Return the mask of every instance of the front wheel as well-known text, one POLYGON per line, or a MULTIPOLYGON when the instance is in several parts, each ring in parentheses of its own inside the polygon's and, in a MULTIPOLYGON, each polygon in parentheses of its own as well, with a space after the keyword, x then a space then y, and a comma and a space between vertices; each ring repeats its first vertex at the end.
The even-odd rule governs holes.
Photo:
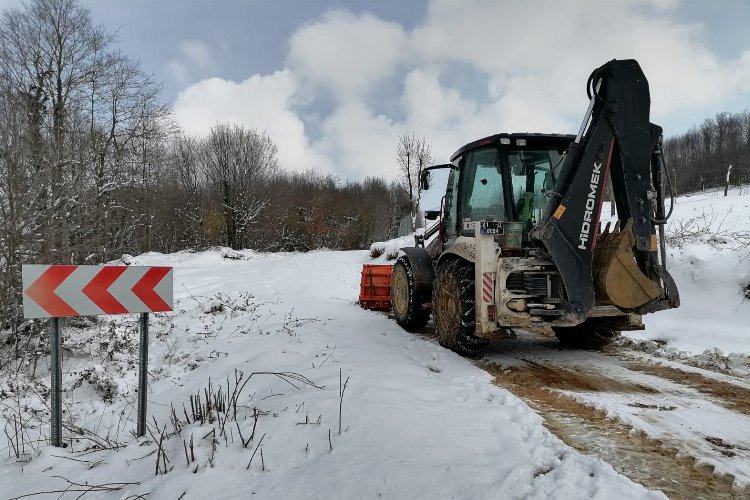
POLYGON ((407 330, 416 330, 425 326, 429 318, 429 312, 424 308, 424 304, 430 301, 429 295, 416 291, 414 275, 411 265, 406 257, 402 256, 397 259, 393 269, 391 288, 391 300, 395 319, 400 326, 407 330))
POLYGON ((591 320, 588 320, 583 323, 572 327, 552 327, 555 335, 563 346, 567 347, 590 350, 599 350, 608 345, 620 334, 620 332, 602 325, 597 324, 591 320))
POLYGON ((443 346, 463 355, 473 355, 490 342, 475 336, 475 282, 473 265, 463 260, 455 259, 439 267, 433 290, 433 315, 439 343, 443 346))

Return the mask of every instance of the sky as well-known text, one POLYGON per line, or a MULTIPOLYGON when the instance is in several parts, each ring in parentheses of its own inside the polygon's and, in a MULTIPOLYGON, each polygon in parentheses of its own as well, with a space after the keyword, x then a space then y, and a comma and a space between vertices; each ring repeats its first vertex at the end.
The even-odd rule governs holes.
POLYGON ((663 126, 667 136, 680 133, 721 111, 740 112, 750 106, 750 0, 544 0, 380 0, 83 0, 91 9, 94 20, 111 30, 118 30, 118 45, 164 83, 164 99, 172 103, 177 121, 187 133, 201 135, 217 122, 233 122, 268 133, 279 147, 279 161, 284 169, 303 171, 312 168, 335 175, 343 181, 373 176, 396 177, 396 148, 399 135, 410 131, 431 143, 435 163, 447 162, 451 153, 469 141, 500 132, 577 132, 587 105, 585 86, 590 71, 611 59, 637 58, 650 82, 652 100, 651 121, 663 126))

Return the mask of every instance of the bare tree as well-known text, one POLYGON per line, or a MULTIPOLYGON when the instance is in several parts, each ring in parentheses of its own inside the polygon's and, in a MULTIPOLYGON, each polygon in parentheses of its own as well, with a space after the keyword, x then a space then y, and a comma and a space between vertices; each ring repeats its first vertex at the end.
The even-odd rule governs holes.
POLYGON ((400 177, 407 192, 410 202, 410 213, 414 221, 420 206, 422 190, 419 180, 424 169, 432 163, 431 147, 427 142, 425 138, 417 138, 413 132, 402 134, 399 138, 397 150, 397 161, 400 177))
POLYGON ((247 245, 247 231, 268 202, 257 197, 258 185, 278 170, 277 148, 266 132, 259 132, 234 125, 219 124, 213 127, 205 141, 204 152, 205 170, 209 186, 220 207, 223 218, 226 243, 230 248, 237 248, 241 245, 247 245))
POLYGON ((69 218, 79 200, 72 196, 72 187, 81 176, 82 163, 75 153, 80 136, 74 128, 77 124, 87 86, 96 70, 96 52, 112 38, 92 23, 89 10, 73 0, 35 0, 22 7, 6 11, 0 21, 0 60, 3 66, 3 76, 11 86, 14 98, 20 98, 31 112, 29 123, 29 139, 33 147, 32 154, 41 195, 36 198, 37 210, 44 214, 40 254, 44 259, 69 260, 68 242, 69 218))
POLYGON ((0 274, 8 277, 0 282, 2 302, 11 297, 19 298, 20 263, 80 263, 90 260, 100 262, 141 245, 139 238, 149 240, 153 206, 153 175, 162 161, 165 139, 171 132, 168 107, 159 100, 160 87, 151 76, 144 73, 137 61, 113 49, 114 35, 95 25, 88 9, 74 0, 32 0, 18 8, 7 10, 0 15, 0 205, 3 235, 0 240, 0 274))
POLYGON ((169 153, 166 159, 165 176, 160 185, 162 189, 159 221, 163 221, 162 233, 165 252, 188 248, 199 248, 206 245, 207 238, 204 230, 207 201, 204 174, 201 168, 201 143, 197 138, 179 135, 170 140, 169 153))

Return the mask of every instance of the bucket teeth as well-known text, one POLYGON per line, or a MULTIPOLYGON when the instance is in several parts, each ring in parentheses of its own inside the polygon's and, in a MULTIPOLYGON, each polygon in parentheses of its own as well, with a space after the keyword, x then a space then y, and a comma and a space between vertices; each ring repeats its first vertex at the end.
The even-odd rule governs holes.
POLYGON ((614 232, 608 232, 600 235, 597 239, 597 243, 593 258, 593 269, 594 285, 597 302, 603 304, 610 304, 626 309, 633 309, 661 296, 661 288, 659 282, 651 280, 641 271, 636 262, 633 250, 635 243, 631 220, 629 220, 619 232, 619 220, 615 225, 614 232))

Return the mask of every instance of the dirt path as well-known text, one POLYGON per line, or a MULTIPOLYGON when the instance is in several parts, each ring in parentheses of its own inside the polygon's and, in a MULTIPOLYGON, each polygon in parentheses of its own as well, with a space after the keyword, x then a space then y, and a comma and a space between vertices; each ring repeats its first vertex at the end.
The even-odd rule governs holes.
POLYGON ((594 455, 611 464, 616 470, 648 488, 658 489, 673 498, 685 498, 703 493, 714 498, 738 498, 747 493, 732 488, 734 477, 715 473, 712 466, 696 465, 696 459, 689 455, 680 454, 678 449, 665 445, 662 441, 652 438, 602 411, 553 389, 574 389, 598 391, 626 391, 632 394, 653 391, 596 376, 588 377, 579 373, 536 366, 504 368, 493 363, 479 362, 480 366, 496 377, 495 383, 520 397, 544 418, 546 427, 568 445, 586 454, 594 455))
MULTIPOLYGON (((585 454, 596 456, 612 465, 616 470, 648 488, 660 490, 670 498, 750 498, 750 388, 741 382, 734 384, 728 376, 669 362, 621 347, 611 347, 607 353, 563 349, 549 331, 519 332, 517 338, 494 342, 475 363, 494 377, 494 382, 522 399, 543 418, 546 427, 568 445, 585 454)), ((425 330, 419 336, 435 341, 431 331, 425 330)))
POLYGON ((658 359, 634 355, 626 349, 615 348, 606 353, 561 349, 555 339, 545 332, 518 332, 518 338, 494 343, 476 363, 495 377, 495 383, 521 398, 543 417, 547 428, 567 444, 583 453, 596 456, 609 463, 619 472, 649 488, 658 489, 673 498, 705 497, 716 498, 748 498, 750 477, 744 464, 750 463, 750 451, 741 432, 750 431, 750 389, 702 374, 662 365, 658 359), (739 422, 740 435, 716 436, 722 423, 710 423, 717 407, 721 408, 722 418, 739 422))

